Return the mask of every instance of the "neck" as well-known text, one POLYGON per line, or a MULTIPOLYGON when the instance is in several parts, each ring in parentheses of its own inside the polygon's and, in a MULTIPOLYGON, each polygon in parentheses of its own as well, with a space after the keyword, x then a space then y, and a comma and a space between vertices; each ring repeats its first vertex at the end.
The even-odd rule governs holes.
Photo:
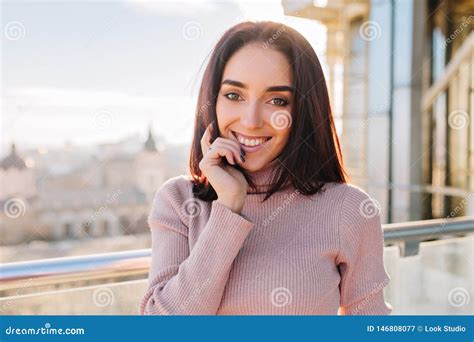
POLYGON ((271 187, 273 179, 278 168, 281 162, 276 158, 265 165, 261 168, 255 171, 247 171, 247 174, 250 175, 256 186, 256 188, 253 188, 248 185, 247 190, 248 194, 264 193, 271 187))

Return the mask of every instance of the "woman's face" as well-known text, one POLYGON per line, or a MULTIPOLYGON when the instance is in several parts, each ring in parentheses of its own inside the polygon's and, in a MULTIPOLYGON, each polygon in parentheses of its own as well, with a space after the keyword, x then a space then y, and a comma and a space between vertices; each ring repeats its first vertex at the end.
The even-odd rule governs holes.
POLYGON ((282 151, 288 140, 290 132, 292 120, 291 116, 293 99, 291 68, 284 54, 272 49, 266 48, 261 44, 252 43, 245 46, 240 49, 230 58, 225 67, 216 106, 217 119, 221 137, 237 141, 245 152, 245 162, 241 163, 242 167, 249 171, 256 171, 278 156, 282 151))

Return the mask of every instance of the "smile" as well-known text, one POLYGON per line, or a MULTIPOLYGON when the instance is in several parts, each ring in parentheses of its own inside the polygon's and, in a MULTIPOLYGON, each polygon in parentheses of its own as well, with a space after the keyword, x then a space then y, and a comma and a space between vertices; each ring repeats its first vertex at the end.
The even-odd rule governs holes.
POLYGON ((241 145, 245 152, 254 152, 260 150, 261 147, 268 143, 268 141, 272 139, 272 137, 270 136, 249 136, 245 135, 232 131, 233 134, 237 140, 241 145))

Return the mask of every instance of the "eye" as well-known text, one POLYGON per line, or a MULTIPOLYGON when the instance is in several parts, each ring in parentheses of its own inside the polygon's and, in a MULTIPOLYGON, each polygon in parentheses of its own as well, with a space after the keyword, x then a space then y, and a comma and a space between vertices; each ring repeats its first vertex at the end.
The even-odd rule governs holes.
POLYGON ((282 98, 273 98, 270 102, 275 105, 278 106, 283 107, 287 105, 288 103, 288 101, 282 98))
POLYGON ((239 95, 235 93, 230 93, 223 95, 228 99, 232 101, 239 101, 237 100, 241 99, 240 95, 239 95))

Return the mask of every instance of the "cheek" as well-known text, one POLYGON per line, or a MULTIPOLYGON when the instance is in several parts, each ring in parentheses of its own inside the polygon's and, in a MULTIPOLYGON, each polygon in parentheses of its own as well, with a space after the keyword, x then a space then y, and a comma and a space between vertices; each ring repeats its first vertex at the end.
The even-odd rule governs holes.
POLYGON ((288 129, 280 130, 276 130, 275 133, 275 149, 279 151, 277 152, 281 152, 283 150, 287 143, 289 139, 290 133, 290 128, 286 128, 288 129))
POLYGON ((234 121, 239 118, 239 114, 235 107, 228 103, 228 102, 218 99, 216 105, 216 112, 217 118, 221 131, 223 131, 226 127, 226 126, 230 124, 234 121))

